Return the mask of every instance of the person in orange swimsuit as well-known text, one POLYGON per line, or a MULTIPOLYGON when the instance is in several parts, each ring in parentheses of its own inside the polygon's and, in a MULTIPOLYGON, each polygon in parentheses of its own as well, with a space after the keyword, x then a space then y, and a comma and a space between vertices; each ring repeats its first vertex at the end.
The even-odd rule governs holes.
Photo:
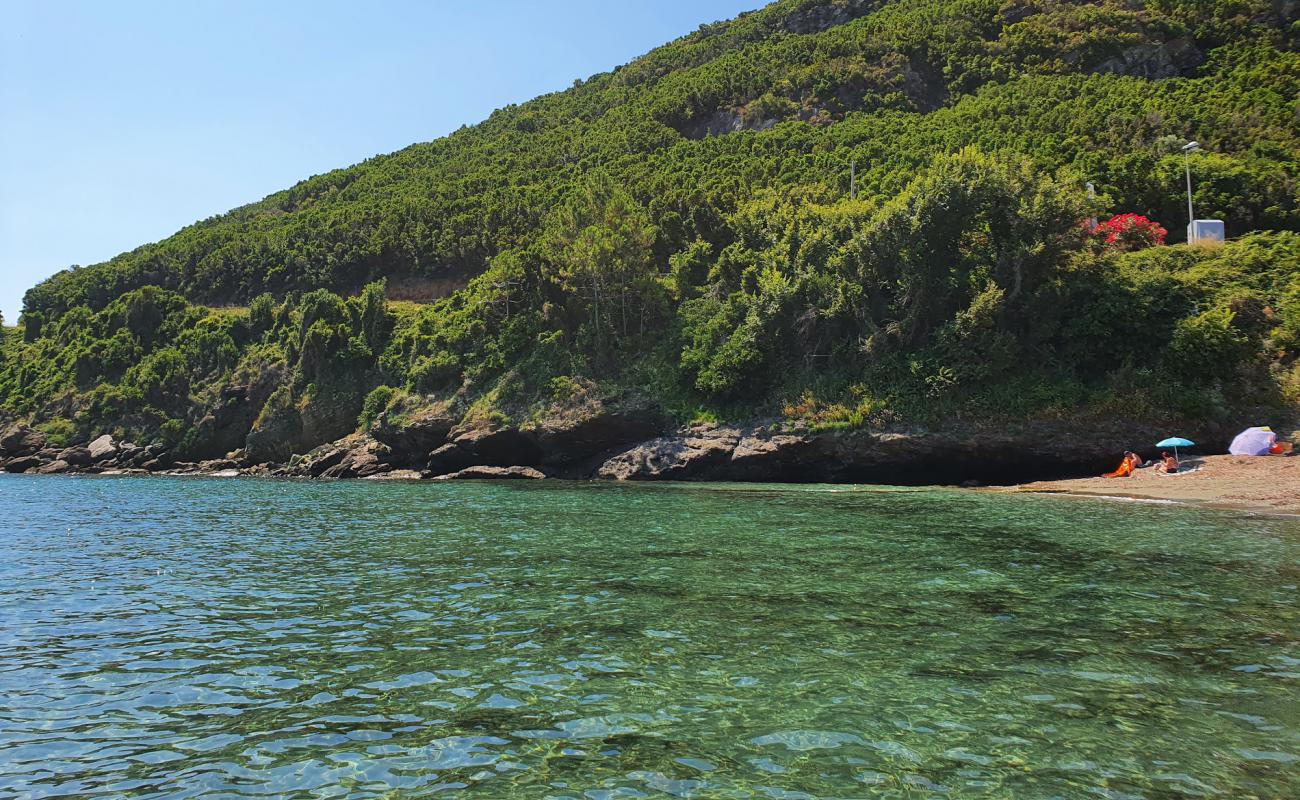
POLYGON ((1111 478, 1128 477, 1132 475, 1135 469, 1141 466, 1142 462, 1141 458, 1131 451, 1126 451, 1120 465, 1115 471, 1103 474, 1103 477, 1111 478))

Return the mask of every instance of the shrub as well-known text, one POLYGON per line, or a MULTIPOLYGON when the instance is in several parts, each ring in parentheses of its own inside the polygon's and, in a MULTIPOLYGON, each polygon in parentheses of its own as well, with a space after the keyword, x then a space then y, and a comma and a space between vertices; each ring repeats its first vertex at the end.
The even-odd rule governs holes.
POLYGON ((1089 229, 1090 235, 1105 248, 1126 252, 1164 245, 1168 231, 1164 227, 1142 215, 1131 213, 1124 213, 1115 216, 1089 229))
POLYGON ((382 385, 372 390, 366 397, 363 403, 359 423, 363 429, 369 429, 382 413, 389 409, 395 401, 401 398, 402 394, 399 390, 389 386, 382 385))

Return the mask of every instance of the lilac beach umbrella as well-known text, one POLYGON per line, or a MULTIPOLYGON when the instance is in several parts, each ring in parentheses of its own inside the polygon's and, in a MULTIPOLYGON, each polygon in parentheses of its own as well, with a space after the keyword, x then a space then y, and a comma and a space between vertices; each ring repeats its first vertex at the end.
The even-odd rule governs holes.
POLYGON ((1260 456, 1267 455, 1276 442, 1276 433, 1265 427, 1252 427, 1239 434, 1230 445, 1229 452, 1234 455, 1253 456, 1260 456))

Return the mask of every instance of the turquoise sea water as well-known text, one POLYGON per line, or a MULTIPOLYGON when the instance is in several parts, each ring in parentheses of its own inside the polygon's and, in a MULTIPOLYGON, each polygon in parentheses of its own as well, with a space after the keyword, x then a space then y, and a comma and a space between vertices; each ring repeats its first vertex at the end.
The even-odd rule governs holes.
POLYGON ((1212 511, 1045 497, 836 487, 525 484, 312 484, 248 480, 0 477, 0 797, 515 797, 1300 798, 1300 521, 1212 511))

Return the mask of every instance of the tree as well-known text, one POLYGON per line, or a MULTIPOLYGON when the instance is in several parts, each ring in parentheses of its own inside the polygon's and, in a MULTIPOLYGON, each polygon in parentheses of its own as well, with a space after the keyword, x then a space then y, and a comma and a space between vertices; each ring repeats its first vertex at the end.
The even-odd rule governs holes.
POLYGON ((858 277, 881 303, 881 308, 863 310, 868 314, 883 312, 889 317, 878 322, 892 327, 906 345, 919 342, 969 304, 993 282, 1005 292, 1004 306, 1008 308, 1040 286, 1062 263, 1063 254, 1077 245, 1082 233, 1078 221, 1087 214, 1081 184, 1042 175, 1026 158, 994 158, 970 147, 956 154, 937 158, 901 195, 884 206, 863 229, 854 255, 858 277))
POLYGON ((644 325, 645 304, 655 285, 650 267, 650 256, 656 231, 644 209, 606 173, 598 172, 548 217, 542 236, 543 247, 553 265, 555 278, 566 291, 584 298, 589 308, 592 331, 599 349, 603 340, 611 339, 616 343, 629 335, 631 319, 639 317, 640 325, 644 325))

